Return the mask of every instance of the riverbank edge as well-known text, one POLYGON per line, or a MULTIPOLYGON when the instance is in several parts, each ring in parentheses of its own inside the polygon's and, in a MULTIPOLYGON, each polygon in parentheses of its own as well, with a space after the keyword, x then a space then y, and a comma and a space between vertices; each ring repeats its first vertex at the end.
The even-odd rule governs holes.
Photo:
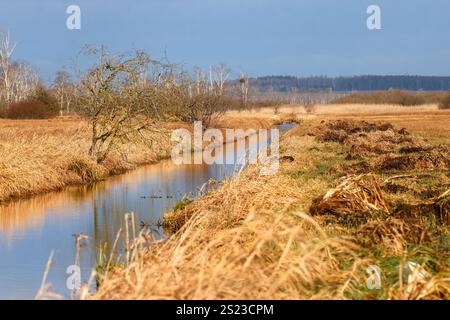
MULTIPOLYGON (((260 175, 254 166, 238 176, 229 179, 220 187, 188 204, 176 212, 180 221, 179 227, 165 243, 157 243, 140 251, 130 265, 111 274, 97 293, 93 295, 92 299, 152 299, 156 298, 179 299, 270 299, 275 298, 378 299, 413 299, 418 296, 433 299, 445 297, 449 282, 440 252, 434 243, 426 243, 430 251, 425 253, 410 248, 414 243, 405 238, 404 251, 399 252, 389 241, 371 239, 371 230, 363 230, 335 222, 326 222, 329 217, 311 216, 307 213, 314 201, 334 188, 341 174, 330 170, 335 165, 344 163, 348 147, 334 142, 320 143, 302 126, 287 132, 280 142, 281 150, 280 155, 292 156, 293 160, 283 164, 279 175, 267 177, 260 175), (430 273, 426 279, 414 279, 420 286, 415 282, 404 284, 397 263, 404 265, 405 261, 427 261, 435 258, 437 269, 430 272, 428 265, 424 264, 430 273), (372 264, 380 265, 383 269, 383 280, 390 284, 375 292, 365 287, 366 268, 372 264), (265 295, 266 291, 261 289, 272 284, 281 286, 288 272, 306 283, 287 282, 287 287, 300 286, 302 290, 288 292, 285 287, 277 296, 265 295), (290 255, 291 251, 301 250, 303 246, 312 249, 301 253, 312 260, 299 269, 300 259, 290 255), (264 269, 276 272, 278 276, 265 282, 260 271, 264 269), (317 282, 309 277, 302 278, 305 268, 321 281, 320 289, 316 288, 317 282), (133 285, 125 281, 134 277, 140 279, 133 292, 133 285), (316 250, 319 258, 309 256, 310 252, 316 250), (325 248, 327 254, 322 256, 321 250, 325 248), (324 161, 327 166, 316 166, 324 161), (281 250, 273 253, 275 247, 281 250)), ((390 222, 384 222, 375 217, 376 227, 390 222)), ((376 175, 369 173, 361 176, 378 179, 376 175)), ((389 230, 383 231, 388 236, 398 236, 389 230)))
MULTIPOLYGON (((78 159, 74 159, 75 163, 67 165, 66 174, 72 177, 53 185, 47 185, 41 189, 35 188, 30 190, 22 191, 18 194, 11 194, 0 198, 0 206, 4 206, 17 201, 24 200, 54 192, 60 192, 71 187, 80 187, 94 184, 115 176, 121 175, 147 165, 153 165, 171 158, 170 151, 173 145, 169 144, 165 150, 154 157, 143 160, 145 161, 132 162, 128 162, 110 155, 104 164, 97 164, 84 158, 82 154, 78 159), (77 179, 72 178, 74 174, 78 175, 77 179)), ((257 130, 270 128, 273 125, 272 120, 259 120, 254 119, 250 123, 251 129, 257 130)), ((178 128, 185 128, 193 132, 192 126, 184 123, 171 123, 168 127, 168 132, 178 128)), ((227 127, 220 126, 219 128, 225 136, 226 129, 238 129, 239 126, 233 126, 232 119, 228 119, 224 123, 227 127)), ((223 144, 225 145, 236 141, 236 139, 232 140, 224 139, 223 144)), ((206 144, 202 147, 205 149, 209 144, 206 144)), ((250 127, 243 128, 239 128, 246 130, 250 127)), ((170 134, 167 138, 170 142, 170 134)), ((44 175, 42 182, 46 180, 44 175)))

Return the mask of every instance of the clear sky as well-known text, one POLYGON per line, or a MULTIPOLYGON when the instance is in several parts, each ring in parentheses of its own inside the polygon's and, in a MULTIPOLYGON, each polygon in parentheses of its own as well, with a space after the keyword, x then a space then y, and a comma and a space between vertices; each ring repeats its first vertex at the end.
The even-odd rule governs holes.
POLYGON ((394 74, 450 75, 450 1, 444 0, 225 0, 0 0, 0 29, 9 30, 12 38, 18 43, 14 57, 27 60, 40 70, 44 80, 48 80, 55 71, 72 60, 85 44, 103 44, 113 51, 136 49, 144 49, 155 58, 162 57, 166 53, 171 62, 183 64, 188 69, 194 66, 206 67, 211 64, 224 63, 237 73, 242 70, 252 76, 271 75, 294 75, 298 76, 321 75, 394 74), (76 4, 81 7, 81 30, 70 30, 66 29, 67 5, 76 4), (381 7, 382 30, 368 30, 366 9, 371 3, 381 7))

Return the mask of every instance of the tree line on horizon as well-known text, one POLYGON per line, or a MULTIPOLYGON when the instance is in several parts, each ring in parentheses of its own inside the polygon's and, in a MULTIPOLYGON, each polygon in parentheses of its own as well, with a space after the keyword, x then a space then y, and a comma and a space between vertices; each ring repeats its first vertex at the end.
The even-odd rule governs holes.
POLYGON ((302 77, 288 76, 265 76, 249 79, 250 85, 261 92, 275 91, 277 92, 308 91, 328 91, 343 92, 366 91, 380 91, 393 89, 397 89, 413 91, 446 91, 450 90, 450 77, 442 76, 423 76, 401 75, 362 75, 360 76, 339 77, 317 76, 302 77))

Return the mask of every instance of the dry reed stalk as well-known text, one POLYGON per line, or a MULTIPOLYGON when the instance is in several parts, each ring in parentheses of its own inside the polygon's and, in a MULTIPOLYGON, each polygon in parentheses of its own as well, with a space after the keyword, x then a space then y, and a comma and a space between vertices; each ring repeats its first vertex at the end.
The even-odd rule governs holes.
POLYGON ((47 277, 51 267, 53 260, 54 251, 51 251, 51 252, 45 267, 40 287, 35 297, 35 300, 54 299, 62 299, 62 296, 59 295, 54 293, 50 291, 51 285, 47 283, 47 277))

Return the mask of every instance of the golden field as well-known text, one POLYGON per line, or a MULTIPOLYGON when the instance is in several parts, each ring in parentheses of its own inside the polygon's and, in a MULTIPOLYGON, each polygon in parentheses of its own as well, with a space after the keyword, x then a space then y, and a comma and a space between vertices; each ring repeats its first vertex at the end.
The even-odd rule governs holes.
MULTIPOLYGON (((87 122, 79 118, 65 117, 48 120, 6 120, 0 119, 0 190, 0 203, 15 199, 26 197, 51 191, 59 190, 69 185, 84 184, 104 179, 108 176, 125 172, 138 166, 157 162, 159 160, 169 157, 172 144, 170 140, 170 133, 172 129, 183 127, 192 130, 191 126, 179 123, 164 123, 165 129, 162 133, 147 137, 154 142, 150 148, 145 143, 134 143, 122 144, 118 149, 111 153, 102 165, 98 165, 88 157, 90 142, 90 129, 87 122)), ((244 129, 270 127, 270 122, 263 119, 255 119, 236 121, 231 121, 225 117, 218 122, 219 128, 240 128, 244 129)))
POLYGON ((220 188, 165 216, 165 225, 175 233, 164 242, 155 242, 145 232, 134 240, 130 258, 123 267, 106 266, 105 273, 99 275, 101 284, 97 293, 90 297, 84 290, 80 297, 95 299, 446 299, 450 298, 449 237, 450 207, 450 135, 448 131, 450 113, 425 108, 414 114, 394 111, 387 115, 389 107, 380 114, 311 115, 296 128, 284 135, 281 141, 281 168, 275 176, 260 176, 257 167, 251 167, 240 175, 224 182, 220 188), (380 268, 381 288, 367 288, 368 267, 374 265, 380 268))
POLYGON ((81 184, 87 183, 102 179, 110 175, 121 173, 140 165, 156 162, 160 159, 168 156, 169 149, 161 137, 157 140, 161 142, 150 149, 144 145, 134 144, 121 145, 119 149, 112 153, 102 165, 98 165, 87 156, 90 144, 90 131, 87 123, 77 118, 58 118, 50 120, 0 120, 0 192, 0 202, 4 202, 12 199, 25 197, 60 189, 68 185, 81 184))
MULTIPOLYGON (((166 215, 164 224, 174 233, 165 242, 155 241, 145 230, 131 243, 128 261, 110 262, 97 277, 100 284, 97 292, 91 295, 85 290, 80 291, 80 298, 101 299, 446 299, 450 298, 449 239, 450 187, 450 112, 428 106, 416 107, 408 112, 403 107, 387 106, 375 113, 372 105, 356 114, 353 106, 333 106, 334 113, 302 109, 297 106, 280 107, 244 112, 228 112, 217 125, 232 128, 266 127, 284 120, 296 120, 300 125, 286 133, 280 142, 281 168, 275 176, 261 176, 254 166, 202 197, 166 215), (367 288, 367 267, 377 265, 381 271, 381 288, 377 290, 367 288)), ((92 162, 87 155, 89 144, 89 131, 86 123, 76 118, 59 118, 54 120, 24 121, 0 120, 0 202, 59 189, 71 184, 80 184, 107 177, 168 156, 169 150, 168 135, 157 139, 162 142, 152 149, 136 144, 122 145, 100 166, 92 162)), ((168 131, 181 124, 167 124, 168 131)))

